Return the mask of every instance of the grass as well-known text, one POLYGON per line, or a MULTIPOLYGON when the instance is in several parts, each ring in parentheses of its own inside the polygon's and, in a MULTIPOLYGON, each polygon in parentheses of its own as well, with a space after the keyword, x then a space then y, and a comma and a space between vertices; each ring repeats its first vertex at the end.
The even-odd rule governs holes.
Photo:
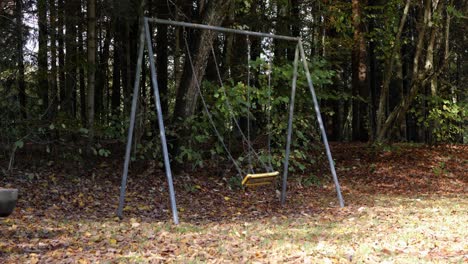
MULTIPOLYGON (((99 260, 128 263, 170 260, 181 263, 230 262, 244 262, 265 261, 281 263, 288 262, 325 263, 323 262, 344 263, 351 261, 355 263, 424 263, 441 262, 462 263, 468 260, 467 226, 468 220, 468 204, 465 196, 437 198, 430 197, 412 198, 388 196, 383 195, 368 197, 375 205, 355 207, 352 203, 343 209, 331 209, 318 215, 300 215, 266 218, 254 221, 237 221, 222 223, 212 223, 199 224, 185 223, 175 226, 162 222, 144 222, 139 219, 128 219, 121 222, 116 219, 106 219, 90 221, 64 221, 48 218, 43 219, 44 225, 52 228, 35 231, 29 227, 27 220, 17 221, 6 219, 1 222, 1 229, 16 230, 16 235, 32 237, 29 242, 12 248, 14 252, 6 252, 6 261, 34 261, 41 252, 41 261, 53 260, 55 256, 65 257, 70 254, 83 262, 99 260), (54 236, 61 236, 60 241, 55 241, 54 236)), ((3 240, 0 244, 3 251, 9 248, 3 240)))

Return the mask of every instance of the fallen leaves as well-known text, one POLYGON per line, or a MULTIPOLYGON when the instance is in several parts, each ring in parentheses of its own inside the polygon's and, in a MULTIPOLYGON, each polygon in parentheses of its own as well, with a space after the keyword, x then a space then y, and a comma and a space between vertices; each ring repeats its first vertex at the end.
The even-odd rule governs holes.
POLYGON ((71 178, 54 165, 28 172, 36 176, 31 180, 18 175, 0 180, 0 186, 6 186, 5 181, 24 190, 17 209, 10 218, 0 220, 0 263, 31 263, 54 262, 85 263, 108 262, 228 262, 237 263, 294 262, 315 263, 358 262, 467 262, 466 224, 468 220, 466 188, 466 168, 461 161, 467 158, 467 148, 428 149, 424 147, 407 149, 401 148, 397 154, 390 151, 377 155, 370 153, 363 147, 342 144, 334 147, 338 149, 335 156, 347 206, 341 209, 336 207, 336 199, 333 185, 328 183, 321 187, 294 186, 292 175, 286 208, 279 205, 273 188, 262 188, 245 191, 229 189, 221 178, 205 181, 205 176, 185 177, 182 182, 194 188, 182 188, 181 179, 174 177, 182 225, 172 226, 164 175, 133 174, 130 178, 123 221, 115 217, 120 176, 108 162, 96 168, 90 177, 71 178), (442 160, 448 177, 434 175, 433 170, 442 160))

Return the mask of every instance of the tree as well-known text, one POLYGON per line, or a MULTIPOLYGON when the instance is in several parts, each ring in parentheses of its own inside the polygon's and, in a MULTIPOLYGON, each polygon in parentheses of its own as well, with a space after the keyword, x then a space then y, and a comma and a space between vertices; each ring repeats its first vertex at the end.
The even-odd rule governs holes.
POLYGON ((87 102, 86 79, 86 75, 85 71, 87 67, 86 59, 84 59, 86 54, 85 50, 87 41, 84 40, 84 35, 86 20, 86 15, 84 11, 80 11, 79 21, 77 29, 78 34, 77 50, 78 54, 77 59, 77 83, 79 87, 78 89, 74 89, 79 91, 79 98, 76 98, 76 104, 79 99, 79 109, 81 124, 84 127, 86 127, 88 123, 87 116, 87 102))
POLYGON ((66 35, 65 40, 65 48, 66 52, 65 59, 65 88, 64 101, 62 102, 62 106, 68 117, 76 117, 76 95, 77 81, 76 77, 78 76, 77 67, 77 26, 79 22, 78 16, 80 15, 80 0, 67 0, 64 6, 66 35))
POLYGON ((16 28, 18 35, 16 54, 17 61, 18 73, 16 78, 17 86, 18 86, 19 102, 21 115, 25 118, 27 117, 26 104, 26 99, 25 76, 24 58, 23 49, 24 44, 23 35, 24 37, 23 30, 23 22, 22 7, 23 5, 22 0, 16 0, 15 14, 16 22, 16 28))
MULTIPOLYGON (((420 19, 418 36, 416 40, 414 55, 409 92, 398 104, 391 112, 385 120, 383 121, 380 104, 379 106, 380 124, 378 127, 377 140, 382 141, 387 140, 390 136, 391 131, 394 126, 401 123, 411 104, 417 95, 421 87, 424 87, 440 74, 440 72, 435 72, 432 66, 430 67, 421 67, 421 61, 424 61, 427 65, 432 51, 435 39, 434 34, 437 29, 434 25, 434 19, 438 17, 441 11, 444 2, 434 1, 434 6, 431 0, 425 0, 423 5, 420 19), (425 41, 428 37, 426 34, 429 29, 429 43, 425 41), (424 52, 426 49, 426 55, 424 60, 424 52)), ((407 12, 407 7, 405 7, 404 15, 407 12)), ((406 6, 409 6, 409 0, 406 6)), ((385 89, 385 81, 383 87, 385 89)), ((399 25, 405 25, 403 23, 399 25)))
POLYGON ((96 77, 95 79, 96 63, 96 4, 96 0, 88 0, 87 5, 87 19, 88 23, 87 32, 87 69, 88 67, 87 78, 88 83, 87 88, 87 114, 88 120, 87 124, 89 131, 89 140, 90 144, 93 142, 94 136, 95 97, 95 85, 96 77))
MULTIPOLYGON (((159 88, 161 99, 161 105, 163 113, 168 113, 168 98, 167 100, 168 92, 168 33, 167 26, 161 24, 156 26, 157 30, 156 39, 156 64, 158 65, 157 70, 157 76, 159 88)), ((156 7, 156 13, 159 18, 166 19, 168 18, 169 7, 167 6, 168 2, 164 0, 158 0, 156 7)))
POLYGON ((46 118, 48 115, 48 105, 49 107, 48 92, 49 87, 48 84, 48 70, 47 47, 48 38, 47 27, 47 0, 38 0, 37 4, 38 14, 38 23, 39 33, 38 40, 39 44, 38 51, 38 70, 37 74, 38 92, 39 96, 42 101, 42 106, 43 114, 46 118))
POLYGON ((49 27, 50 31, 50 62, 51 66, 50 75, 50 94, 51 102, 50 111, 50 115, 53 119, 55 117, 57 110, 58 97, 57 74, 57 9, 56 0, 49 0, 49 4, 50 16, 49 15, 50 23, 49 27))
POLYGON ((352 15, 354 34, 354 41, 352 55, 352 83, 353 101, 352 136, 353 140, 357 140, 366 141, 368 138, 368 134, 365 127, 365 117, 368 116, 368 110, 367 103, 369 96, 369 88, 367 55, 367 43, 365 37, 365 27, 363 9, 366 5, 368 1, 352 0, 352 15))
POLYGON ((399 50, 400 44, 401 39, 411 3, 411 1, 407 0, 400 21, 399 25, 398 30, 394 39, 394 43, 390 53, 387 57, 385 64, 383 73, 384 75, 383 82, 380 94, 379 103, 376 120, 377 124, 377 136, 376 140, 379 141, 383 140, 387 132, 386 131, 382 133, 385 120, 385 114, 388 100, 390 83, 392 78, 393 69, 398 50, 399 50))
POLYGON ((115 33, 114 37, 113 58, 113 63, 112 86, 111 105, 111 109, 112 115, 120 116, 121 91, 121 46, 119 34, 114 32, 117 32, 121 24, 120 19, 117 15, 114 9, 113 20, 113 32, 115 33))
POLYGON ((59 100, 62 111, 63 110, 66 102, 65 95, 65 62, 64 29, 65 24, 64 19, 64 0, 57 0, 57 29, 58 51, 58 76, 59 84, 58 86, 59 100))
MULTIPOLYGON (((248 1, 194 0, 150 0, 146 1, 118 0, 7 0, 0 3, 0 94, 0 106, 6 113, 0 116, 27 119, 7 129, 16 133, 39 131, 36 139, 43 137, 50 143, 64 136, 80 137, 75 126, 86 126, 89 130, 89 144, 102 138, 121 139, 124 135, 135 73, 139 19, 144 14, 166 19, 302 37, 306 54, 309 58, 325 124, 332 140, 366 140, 377 141, 402 140, 435 143, 445 141, 460 141, 463 137, 466 108, 465 62, 466 44, 466 2, 450 0, 354 0, 350 1, 252 0, 248 1), (25 24, 25 18, 35 18, 38 24, 32 27, 25 24), (30 42, 39 44, 31 50, 30 42)), ((218 105, 223 98, 211 92, 218 88, 218 66, 225 86, 243 86, 236 90, 228 89, 233 102, 246 102, 243 83, 247 83, 247 61, 249 52, 251 61, 267 57, 274 69, 271 79, 274 109, 269 113, 273 119, 287 107, 286 88, 290 86, 290 66, 295 43, 205 30, 150 23, 150 32, 154 47, 159 88, 164 115, 168 120, 171 146, 176 153, 189 136, 186 119, 198 130, 206 129, 206 118, 200 111, 197 82, 202 84, 209 106, 218 105), (187 41, 190 53, 184 48, 187 41), (215 55, 210 54, 213 46, 215 55)), ((256 93, 250 93, 251 135, 261 140, 261 130, 267 118, 264 96, 267 81, 265 66, 256 62, 250 73, 250 85, 256 93)), ((154 117, 147 109, 154 111, 152 88, 149 84, 148 63, 142 66, 140 99, 148 104, 139 109, 135 136, 142 143, 154 137, 144 132, 156 125, 154 117)), ((213 108, 213 118, 231 144, 240 143, 239 137, 232 132, 222 108, 218 113, 213 108)), ((298 89, 297 110, 297 120, 309 120, 310 112, 303 89, 298 89)), ((300 121, 295 129, 304 133, 304 140, 317 140, 310 123, 300 121)), ((247 127, 246 109, 240 104, 235 115, 242 128, 247 127)), ((209 140, 201 137, 183 146, 189 148, 198 148, 200 141, 209 140)), ((303 84, 302 76, 298 75, 298 88, 303 84)))

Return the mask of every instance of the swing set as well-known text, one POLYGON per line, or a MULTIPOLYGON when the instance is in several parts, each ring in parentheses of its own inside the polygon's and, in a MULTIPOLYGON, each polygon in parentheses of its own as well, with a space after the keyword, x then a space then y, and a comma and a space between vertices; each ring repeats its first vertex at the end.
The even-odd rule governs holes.
MULTIPOLYGON (((179 221, 174 188, 162 111, 153 52, 151 36, 149 28, 149 22, 182 27, 184 31, 184 42, 187 53, 186 61, 194 73, 194 65, 185 32, 185 28, 190 28, 246 35, 248 44, 247 49, 248 59, 250 63, 250 53, 249 36, 284 40, 296 42, 296 46, 293 67, 293 75, 289 108, 286 146, 283 167, 281 198, 281 204, 285 205, 290 151, 292 136, 292 127, 298 70, 299 56, 302 61, 320 129, 336 190, 340 207, 344 206, 343 200, 331 153, 313 84, 301 39, 296 37, 218 27, 214 26, 153 18, 144 17, 142 26, 140 30, 139 47, 130 118, 123 173, 122 177, 117 215, 122 219, 126 189, 135 121, 139 90, 144 48, 146 46, 148 53, 154 96, 163 154, 165 171, 168 183, 172 214, 174 223, 178 225, 179 221)), ((239 175, 243 175, 242 186, 249 187, 272 184, 281 172, 272 169, 271 162, 271 134, 268 130, 268 165, 263 161, 253 147, 250 138, 250 107, 247 116, 247 135, 244 134, 238 121, 235 117, 232 105, 229 100, 222 79, 212 44, 211 50, 215 65, 218 79, 222 92, 226 99, 225 103, 230 114, 230 118, 239 131, 243 141, 248 147, 247 153, 249 167, 247 173, 245 172, 231 154, 220 133, 216 126, 202 92, 199 81, 193 74, 194 81, 205 112, 215 134, 237 171, 239 175), (257 173, 252 167, 252 156, 256 157, 263 166, 264 172, 257 173)), ((268 91, 267 122, 270 123, 271 96, 270 70, 268 71, 268 91)), ((248 64, 247 79, 247 101, 250 102, 250 64, 248 64)))

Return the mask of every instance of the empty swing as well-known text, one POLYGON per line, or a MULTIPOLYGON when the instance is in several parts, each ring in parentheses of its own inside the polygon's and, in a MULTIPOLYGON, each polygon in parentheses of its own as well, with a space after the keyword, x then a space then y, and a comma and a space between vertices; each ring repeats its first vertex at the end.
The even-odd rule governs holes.
MULTIPOLYGON (((225 143, 214 122, 201 90, 200 84, 195 75, 193 75, 197 90, 206 114, 211 125, 219 141, 238 172, 238 174, 242 176, 242 186, 249 187, 265 185, 274 183, 276 178, 280 172, 272 170, 271 161, 271 137, 270 128, 268 124, 268 167, 265 163, 259 156, 251 144, 250 135, 250 47, 248 38, 247 36, 248 46, 248 65, 247 88, 248 111, 247 118, 247 137, 243 132, 237 119, 235 118, 232 106, 227 95, 221 76, 213 45, 211 45, 211 50, 214 61, 218 79, 224 96, 226 104, 230 114, 230 118, 234 123, 239 131, 243 141, 246 143, 248 150, 248 156, 249 170, 247 174, 233 157, 225 143), (257 173, 253 170, 252 161, 252 153, 265 169, 265 172, 257 173)), ((271 92, 270 71, 268 71, 268 115, 267 119, 269 125, 270 122, 271 100, 271 92)), ((184 30, 184 42, 187 52, 187 58, 193 73, 195 71, 188 43, 186 37, 185 28, 184 30)))
POLYGON ((266 185, 274 183, 274 181, 279 174, 279 172, 277 171, 272 171, 274 172, 260 173, 252 174, 248 174, 244 177, 242 181, 242 185, 248 187, 253 186, 257 186, 266 185))

